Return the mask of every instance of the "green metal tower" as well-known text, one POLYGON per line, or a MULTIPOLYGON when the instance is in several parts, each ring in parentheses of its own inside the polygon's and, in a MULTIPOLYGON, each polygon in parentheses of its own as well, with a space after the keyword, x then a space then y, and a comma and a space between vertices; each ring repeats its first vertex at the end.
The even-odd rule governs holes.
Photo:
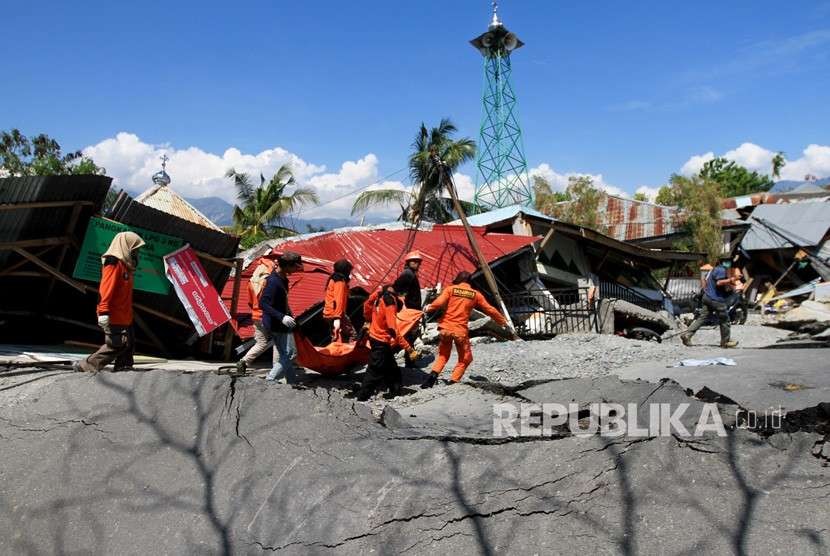
POLYGON ((477 159, 477 174, 475 202, 484 211, 516 204, 531 205, 533 200, 533 192, 530 184, 522 139, 522 134, 518 119, 516 98, 511 82, 511 53, 525 44, 501 23, 497 14, 497 2, 493 0, 493 17, 487 31, 470 42, 484 56, 484 86, 482 99, 483 111, 477 159))

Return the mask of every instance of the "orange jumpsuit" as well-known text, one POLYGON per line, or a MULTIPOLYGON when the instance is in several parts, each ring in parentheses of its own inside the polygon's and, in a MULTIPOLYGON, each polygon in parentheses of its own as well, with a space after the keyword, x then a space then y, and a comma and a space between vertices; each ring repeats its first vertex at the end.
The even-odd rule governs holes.
POLYGON ((107 261, 102 267, 102 275, 99 288, 100 300, 96 311, 98 315, 109 315, 110 326, 125 327, 131 326, 133 321, 133 310, 132 305, 134 276, 123 262, 113 257, 107 257, 107 261))
POLYGON ((462 282, 445 288, 436 300, 429 304, 428 312, 433 312, 441 308, 446 307, 445 313, 439 321, 440 342, 437 357, 432 368, 433 373, 440 374, 443 370, 451 354, 453 343, 458 353, 458 362, 452 372, 452 381, 456 382, 460 381, 466 370, 473 360, 468 327, 469 319, 473 309, 478 309, 494 320, 497 324, 502 325, 506 324, 506 319, 498 310, 488 303, 484 296, 467 283, 462 282))
POLYGON ((349 293, 349 285, 347 280, 343 279, 340 275, 334 274, 327 282, 324 301, 323 318, 331 324, 332 332, 332 340, 347 342, 352 334, 352 327, 350 322, 346 313, 348 305, 349 293), (339 326, 335 327, 334 322, 339 319, 339 326))

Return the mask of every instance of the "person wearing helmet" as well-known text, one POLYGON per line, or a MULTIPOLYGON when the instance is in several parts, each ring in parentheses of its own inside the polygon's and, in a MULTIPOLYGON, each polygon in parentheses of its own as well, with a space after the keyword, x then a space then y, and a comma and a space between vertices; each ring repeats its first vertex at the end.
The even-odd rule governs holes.
POLYGON ((107 250, 102 256, 102 270, 99 288, 100 300, 97 307, 98 324, 105 334, 105 343, 93 354, 74 365, 75 371, 98 372, 110 363, 114 363, 114 371, 130 370, 133 366, 134 338, 132 327, 133 319, 133 286, 139 251, 145 244, 144 240, 134 232, 129 231, 116 234, 107 250))
POLYGON ((349 294, 349 284, 350 276, 353 266, 351 262, 344 258, 335 262, 333 266, 334 271, 327 280, 324 302, 323 317, 330 325, 332 341, 348 342, 353 332, 353 328, 347 313, 349 294))
POLYGON ((422 261, 422 257, 419 251, 412 251, 406 255, 404 260, 405 264, 404 269, 395 281, 394 286, 396 290, 404 292, 404 303, 407 308, 421 310, 422 306, 421 289, 418 277, 418 272, 422 261))
MULTIPOLYGON (((404 304, 406 308, 421 310, 423 305, 420 282, 418 278, 418 272, 422 262, 422 256, 420 252, 416 250, 407 254, 404 259, 405 265, 404 269, 394 282, 394 289, 399 292, 403 292, 404 298, 404 304)), ((410 344, 414 344, 420 333, 420 329, 416 325, 407 335, 406 339, 410 344)), ((410 368, 414 367, 414 362, 407 352, 405 356, 405 367, 410 368)))
POLYGON ((454 344, 458 355, 458 361, 452 372, 451 383, 460 382, 466 370, 473 360, 469 336, 468 322, 473 309, 478 309, 494 320, 498 325, 503 326, 507 323, 506 319, 498 310, 488 303, 484 295, 470 286, 471 274, 463 270, 455 278, 451 286, 444 288, 438 298, 424 308, 428 314, 444 308, 445 312, 439 321, 439 334, 440 340, 438 354, 431 372, 421 387, 425 389, 434 386, 449 358, 454 344))

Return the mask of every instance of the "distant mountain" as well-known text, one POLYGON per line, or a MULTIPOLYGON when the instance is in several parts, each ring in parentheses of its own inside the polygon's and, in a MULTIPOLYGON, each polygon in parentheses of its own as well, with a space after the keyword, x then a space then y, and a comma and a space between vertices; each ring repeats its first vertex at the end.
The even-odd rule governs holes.
MULTIPOLYGON (((205 197, 203 198, 189 198, 185 200, 202 213, 218 226, 230 226, 232 222, 233 205, 218 197, 205 197)), ((285 223, 301 233, 309 233, 309 225, 315 231, 320 231, 321 227, 325 231, 343 227, 356 226, 360 224, 360 220, 351 218, 306 218, 298 217, 289 220, 285 223)), ((374 216, 366 216, 365 224, 374 224, 387 222, 391 219, 374 216)))
POLYGON ((205 197, 201 198, 188 198, 184 199, 218 226, 228 226, 232 224, 232 218, 233 206, 222 198, 216 197, 205 197))

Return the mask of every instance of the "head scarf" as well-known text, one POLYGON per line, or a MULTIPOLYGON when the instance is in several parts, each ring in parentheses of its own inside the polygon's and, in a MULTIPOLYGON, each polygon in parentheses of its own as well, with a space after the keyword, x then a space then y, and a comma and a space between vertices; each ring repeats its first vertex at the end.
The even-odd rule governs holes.
POLYGON ((107 250, 102 256, 102 265, 106 257, 110 256, 119 259, 131 271, 135 271, 135 260, 133 257, 133 251, 145 245, 144 240, 136 233, 129 231, 116 234, 107 250))
POLYGON ((250 282, 255 293, 258 297, 265 285, 266 280, 273 270, 274 266, 274 262, 267 259, 262 259, 262 262, 256 267, 250 280, 250 282))

